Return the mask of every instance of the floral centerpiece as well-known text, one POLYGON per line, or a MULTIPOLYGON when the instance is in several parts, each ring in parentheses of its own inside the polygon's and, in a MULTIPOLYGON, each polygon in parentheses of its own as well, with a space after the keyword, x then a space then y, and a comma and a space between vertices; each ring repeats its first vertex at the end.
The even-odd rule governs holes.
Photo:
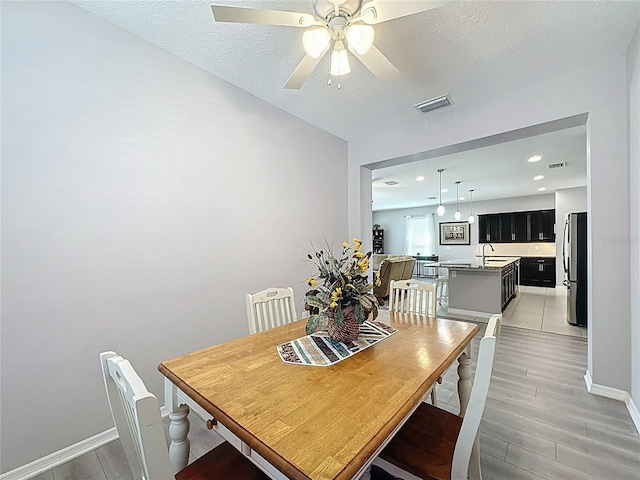
POLYGON ((358 326, 364 322, 373 311, 374 319, 378 312, 378 301, 372 292, 373 282, 369 282, 367 274, 372 251, 364 253, 360 250, 362 242, 354 237, 353 244, 343 243, 340 254, 336 256, 329 245, 308 255, 319 273, 308 278, 308 284, 311 289, 304 298, 311 311, 306 327, 307 334, 311 334, 319 328, 328 330, 329 336, 338 341, 351 341, 358 337, 358 326))

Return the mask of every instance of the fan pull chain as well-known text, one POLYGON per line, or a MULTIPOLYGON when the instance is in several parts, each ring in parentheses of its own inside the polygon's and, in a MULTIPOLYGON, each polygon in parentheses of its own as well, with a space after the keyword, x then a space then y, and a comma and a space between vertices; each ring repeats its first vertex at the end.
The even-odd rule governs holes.
MULTIPOLYGON (((329 75, 327 84, 330 88, 332 85, 332 79, 329 75)), ((341 83, 339 80, 337 84, 337 89, 340 90, 341 88, 341 83)))

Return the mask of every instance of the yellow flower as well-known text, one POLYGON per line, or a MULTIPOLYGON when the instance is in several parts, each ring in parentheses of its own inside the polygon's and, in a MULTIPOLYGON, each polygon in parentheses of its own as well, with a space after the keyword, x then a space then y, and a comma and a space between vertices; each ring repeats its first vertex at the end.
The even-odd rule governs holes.
POLYGON ((376 272, 375 273, 375 284, 376 286, 380 286, 381 285, 380 272, 378 271, 376 272))
POLYGON ((332 301, 329 306, 331 307, 329 308, 334 308, 338 306, 337 302, 333 301, 332 301))
POLYGON ((310 287, 315 287, 317 283, 316 280, 311 277, 309 277, 307 282, 310 287))
POLYGON ((369 262, 368 258, 363 258, 359 260, 357 264, 361 272, 365 272, 368 270, 369 266, 369 262))
POLYGON ((365 255, 365 254, 359 251, 356 251, 354 254, 355 257, 360 259, 366 256, 365 255))
POLYGON ((341 296, 342 292, 340 287, 337 287, 331 294, 331 298, 333 302, 335 302, 341 298, 341 296))
POLYGON ((349 248, 349 244, 347 242, 343 242, 342 247, 343 245, 344 250, 345 249, 349 248))
POLYGON ((355 246, 355 250, 358 251, 359 251, 362 244, 362 241, 356 238, 353 238, 353 241, 355 246))

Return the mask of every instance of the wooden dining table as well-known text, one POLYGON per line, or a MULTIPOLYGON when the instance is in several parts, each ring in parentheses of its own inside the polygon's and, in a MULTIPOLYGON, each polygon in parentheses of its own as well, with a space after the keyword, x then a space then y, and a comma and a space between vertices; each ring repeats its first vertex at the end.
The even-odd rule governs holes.
POLYGON ((372 461, 420 403, 425 394, 458 358, 458 386, 462 414, 466 408, 471 387, 470 342, 479 330, 478 325, 460 321, 381 311, 378 319, 396 328, 397 332, 384 340, 338 363, 326 367, 287 364, 280 359, 275 346, 305 335, 305 319, 300 321, 216 345, 161 362, 158 369, 165 377, 165 406, 170 410, 170 455, 176 470, 186 465, 190 445, 185 440, 188 429, 185 402, 209 418, 209 424, 274 478, 305 479, 339 479, 366 478, 372 461))

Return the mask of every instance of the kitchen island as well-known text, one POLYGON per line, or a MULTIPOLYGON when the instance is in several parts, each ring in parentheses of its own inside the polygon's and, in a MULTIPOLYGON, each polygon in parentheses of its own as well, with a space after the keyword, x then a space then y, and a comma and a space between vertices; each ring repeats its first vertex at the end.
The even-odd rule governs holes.
POLYGON ((518 276, 520 257, 503 258, 488 257, 484 259, 476 258, 460 260, 452 260, 439 262, 439 266, 449 270, 448 281, 449 313, 460 314, 489 318, 493 314, 502 313, 512 299, 516 296, 518 287, 518 276))

